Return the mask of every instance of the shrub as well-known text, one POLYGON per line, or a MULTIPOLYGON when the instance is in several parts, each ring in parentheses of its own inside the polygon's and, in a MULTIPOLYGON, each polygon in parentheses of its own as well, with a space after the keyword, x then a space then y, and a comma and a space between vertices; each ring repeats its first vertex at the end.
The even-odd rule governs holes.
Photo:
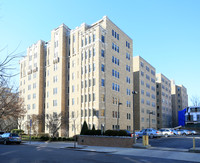
POLYGON ((47 136, 41 136, 38 138, 42 141, 48 141, 49 139, 49 137, 47 136))
POLYGON ((58 141, 62 141, 63 139, 60 137, 57 138, 58 141))
POLYGON ((84 121, 81 131, 80 135, 85 135, 87 133, 88 129, 88 127, 86 121, 84 121))
POLYGON ((11 133, 19 134, 20 135, 24 133, 24 131, 19 129, 13 129, 12 128, 11 133))
POLYGON ((106 130, 105 133, 106 136, 127 136, 127 134, 125 130, 106 130))
POLYGON ((51 136, 50 141, 57 141, 57 138, 56 137, 52 137, 51 136))
POLYGON ((68 139, 64 137, 63 136, 62 140, 65 141, 68 139))
POLYGON ((126 131, 124 130, 119 130, 118 133, 117 137, 118 136, 128 136, 126 131))

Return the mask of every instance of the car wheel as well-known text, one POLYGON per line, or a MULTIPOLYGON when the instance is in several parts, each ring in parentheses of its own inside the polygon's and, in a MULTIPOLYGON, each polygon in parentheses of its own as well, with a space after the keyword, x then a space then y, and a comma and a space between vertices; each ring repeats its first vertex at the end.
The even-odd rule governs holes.
POLYGON ((149 135, 149 138, 152 139, 153 139, 153 134, 149 135))
POLYGON ((168 137, 168 134, 163 135, 166 137, 168 137))
POLYGON ((22 142, 18 142, 15 144, 20 144, 22 142))
POLYGON ((4 145, 7 145, 8 144, 6 140, 4 140, 4 145))

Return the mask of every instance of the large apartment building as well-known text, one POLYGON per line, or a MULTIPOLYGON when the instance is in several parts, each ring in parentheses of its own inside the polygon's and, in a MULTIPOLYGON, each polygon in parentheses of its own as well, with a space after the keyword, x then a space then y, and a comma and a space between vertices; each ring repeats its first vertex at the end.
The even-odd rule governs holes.
POLYGON ((156 105, 156 72, 155 68, 146 61, 141 57, 139 56, 135 56, 137 57, 133 57, 133 67, 134 87, 134 91, 138 92, 134 96, 134 118, 135 128, 136 130, 140 130, 144 128, 157 128, 156 105))
POLYGON ((187 89, 182 85, 176 85, 174 80, 172 80, 171 83, 172 105, 172 126, 174 127, 178 126, 178 111, 185 109, 187 106, 188 108, 188 98, 187 89))
POLYGON ((39 41, 31 46, 27 50, 27 56, 20 61, 20 89, 21 95, 24 99, 27 114, 24 118, 24 124, 23 128, 27 133, 30 126, 29 122, 33 115, 38 115, 45 118, 40 118, 36 126, 36 131, 48 133, 50 129, 48 125, 49 116, 57 117, 58 115, 62 115, 61 122, 61 127, 57 134, 61 136, 72 136, 80 133, 81 127, 85 120, 91 130, 93 124, 96 129, 125 129, 132 130, 133 121, 132 100, 131 91, 133 87, 132 50, 132 39, 128 36, 106 16, 92 25, 83 24, 79 27, 72 30, 63 24, 51 32, 51 40, 47 42, 39 41))
POLYGON ((171 95, 171 81, 166 77, 163 74, 159 73, 161 74, 156 74, 156 89, 157 107, 157 127, 158 129, 163 128, 168 128, 172 127, 172 112, 171 95))

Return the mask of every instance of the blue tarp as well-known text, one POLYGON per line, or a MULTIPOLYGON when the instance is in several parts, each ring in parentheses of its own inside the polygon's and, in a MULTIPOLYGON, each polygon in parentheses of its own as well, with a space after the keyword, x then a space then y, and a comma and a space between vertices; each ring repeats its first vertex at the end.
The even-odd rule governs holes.
POLYGON ((185 118, 186 108, 180 111, 178 111, 178 122, 179 126, 185 126, 185 118))

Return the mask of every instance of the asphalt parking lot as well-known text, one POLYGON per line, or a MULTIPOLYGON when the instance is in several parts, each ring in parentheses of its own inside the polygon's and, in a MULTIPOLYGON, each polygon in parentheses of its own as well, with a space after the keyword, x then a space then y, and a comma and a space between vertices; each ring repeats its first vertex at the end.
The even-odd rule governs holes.
MULTIPOLYGON (((189 149, 193 147, 193 137, 195 137, 195 145, 196 147, 200 147, 200 136, 198 135, 194 135, 196 136, 175 136, 167 137, 167 138, 165 137, 149 139, 149 144, 153 147, 157 147, 174 148, 185 149, 189 149)), ((142 139, 141 138, 137 140, 137 143, 142 143, 142 139)))

